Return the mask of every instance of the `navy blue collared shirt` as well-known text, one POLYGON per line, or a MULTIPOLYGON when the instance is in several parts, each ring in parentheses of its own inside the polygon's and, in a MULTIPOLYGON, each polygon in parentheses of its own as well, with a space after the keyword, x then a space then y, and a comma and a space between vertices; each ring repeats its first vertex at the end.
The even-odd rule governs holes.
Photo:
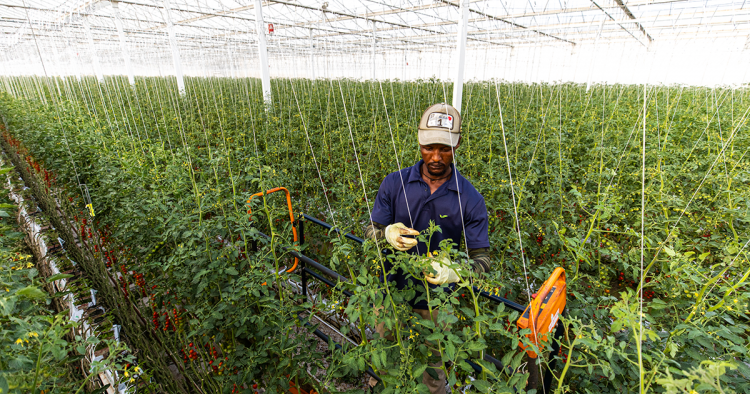
MULTIPOLYGON (((428 185, 422 178, 420 170, 424 161, 420 160, 415 165, 387 175, 381 184, 376 198, 371 216, 373 222, 387 225, 399 222, 420 232, 428 229, 431 220, 441 227, 442 232, 435 232, 432 237, 429 251, 439 250, 439 244, 443 239, 448 239, 457 244, 458 249, 463 249, 462 236, 464 229, 467 248, 472 249, 489 247, 488 230, 488 216, 484 199, 471 183, 457 172, 453 164, 451 177, 432 194, 428 185)), ((397 288, 402 289, 408 286, 414 286, 418 293, 423 286, 415 282, 415 278, 408 278, 401 270, 388 276, 388 281, 396 283, 397 288)), ((425 242, 420 242, 417 246, 410 249, 408 253, 424 255, 428 250, 425 242)), ((410 303, 414 308, 427 309, 426 300, 410 303)), ((386 263, 386 269, 390 270, 390 266, 386 263)))

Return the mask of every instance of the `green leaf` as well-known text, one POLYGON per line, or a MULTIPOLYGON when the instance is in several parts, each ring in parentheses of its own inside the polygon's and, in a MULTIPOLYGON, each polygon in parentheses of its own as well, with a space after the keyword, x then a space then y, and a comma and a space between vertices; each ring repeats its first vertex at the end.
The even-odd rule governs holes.
POLYGON ((0 175, 6 174, 15 168, 13 167, 6 167, 4 168, 0 168, 0 175))
POLYGON ((426 337, 427 342, 428 341, 437 341, 443 339, 443 333, 441 332, 435 332, 426 337))
POLYGON ((372 357, 372 363, 374 366, 376 370, 378 370, 382 369, 383 365, 382 366, 381 361, 379 355, 375 354, 373 354, 372 357))
POLYGON ((4 217, 8 218, 11 217, 8 213, 2 210, 0 210, 0 217, 4 217))
POLYGON ((226 271, 226 273, 231 274, 229 275, 235 276, 239 274, 239 272, 233 267, 229 267, 226 271))
POLYGON ((480 379, 472 381, 474 382, 471 383, 476 387, 479 392, 489 392, 489 391, 491 387, 490 383, 484 380, 480 379))
POLYGON ((412 370, 413 376, 417 377, 422 376, 422 375, 428 366, 428 364, 421 364, 419 365, 418 365, 412 370))
POLYGON ((670 257, 674 257, 676 255, 675 251, 667 246, 664 246, 664 250, 670 257))
POLYGON ((91 394, 100 394, 105 392, 110 386, 110 384, 108 384, 104 386, 91 392, 91 394))
POLYGON ((670 305, 667 304, 663 301, 659 299, 654 299, 651 304, 650 307, 653 309, 657 309, 657 310, 666 308, 670 305))
POLYGON ((450 359, 454 359, 455 357, 455 352, 456 350, 454 344, 451 342, 447 342, 445 347, 446 353, 450 359))
POLYGON ((18 291, 17 290, 16 294, 23 297, 31 299, 41 299, 46 298, 48 294, 34 286, 28 286, 18 291))
POLYGON ((5 377, 1 375, 0 376, 0 394, 5 394, 9 393, 9 386, 7 381, 5 377))
POLYGON ((60 273, 49 277, 49 278, 46 279, 48 283, 56 281, 57 280, 70 278, 75 276, 71 274, 64 274, 60 273))
POLYGON ((196 283, 199 281, 200 277, 211 271, 207 269, 203 269, 194 277, 192 283, 196 283))
POLYGON ((486 345, 482 343, 478 342, 470 342, 468 346, 468 349, 471 351, 479 351, 487 347, 486 346, 486 345))

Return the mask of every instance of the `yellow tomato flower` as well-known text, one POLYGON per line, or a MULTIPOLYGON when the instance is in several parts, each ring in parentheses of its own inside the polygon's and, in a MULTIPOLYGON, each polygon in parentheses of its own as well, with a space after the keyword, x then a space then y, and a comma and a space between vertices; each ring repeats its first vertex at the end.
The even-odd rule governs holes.
POLYGON ((15 342, 15 344, 18 344, 23 345, 23 340, 20 338, 18 338, 15 342))

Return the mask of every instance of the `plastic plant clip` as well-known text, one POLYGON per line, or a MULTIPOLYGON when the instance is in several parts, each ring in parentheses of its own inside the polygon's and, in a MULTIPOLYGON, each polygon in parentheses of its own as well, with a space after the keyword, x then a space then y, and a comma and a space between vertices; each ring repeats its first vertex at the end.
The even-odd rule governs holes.
MULTIPOLYGON (((539 346, 541 342, 546 342, 548 338, 548 334, 554 329, 566 305, 566 281, 565 270, 559 266, 542 285, 536 296, 531 302, 517 322, 518 329, 530 329, 532 332, 526 335, 534 345, 539 346)), ((522 343, 521 342, 520 347, 525 350, 530 358, 536 358, 537 354, 522 343)))
POLYGON ((86 204, 85 206, 89 211, 90 216, 93 217, 95 216, 94 213, 93 205, 89 192, 88 188, 86 184, 79 184, 79 189, 80 187, 85 202, 86 204))
MULTIPOLYGON (((266 195, 276 192, 280 191, 284 191, 286 195, 287 204, 289 213, 290 221, 292 223, 293 237, 294 243, 298 242, 298 236, 296 227, 294 227, 294 218, 290 194, 288 190, 284 187, 278 187, 265 191, 267 192, 261 192, 251 195, 247 202, 248 208, 248 215, 252 215, 250 204, 251 201, 254 197, 266 195)), ((298 265, 299 258, 295 257, 294 263, 292 267, 285 272, 289 273, 295 270, 298 265)))

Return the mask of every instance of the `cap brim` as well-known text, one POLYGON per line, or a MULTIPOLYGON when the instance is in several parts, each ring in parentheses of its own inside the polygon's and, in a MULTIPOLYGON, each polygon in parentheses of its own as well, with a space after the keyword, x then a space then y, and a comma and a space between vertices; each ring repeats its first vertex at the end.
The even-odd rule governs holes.
POLYGON ((419 129, 418 132, 418 140, 420 145, 440 144, 449 146, 454 147, 458 144, 460 137, 460 133, 452 133, 448 131, 444 130, 434 130, 426 129, 428 130, 419 129))

